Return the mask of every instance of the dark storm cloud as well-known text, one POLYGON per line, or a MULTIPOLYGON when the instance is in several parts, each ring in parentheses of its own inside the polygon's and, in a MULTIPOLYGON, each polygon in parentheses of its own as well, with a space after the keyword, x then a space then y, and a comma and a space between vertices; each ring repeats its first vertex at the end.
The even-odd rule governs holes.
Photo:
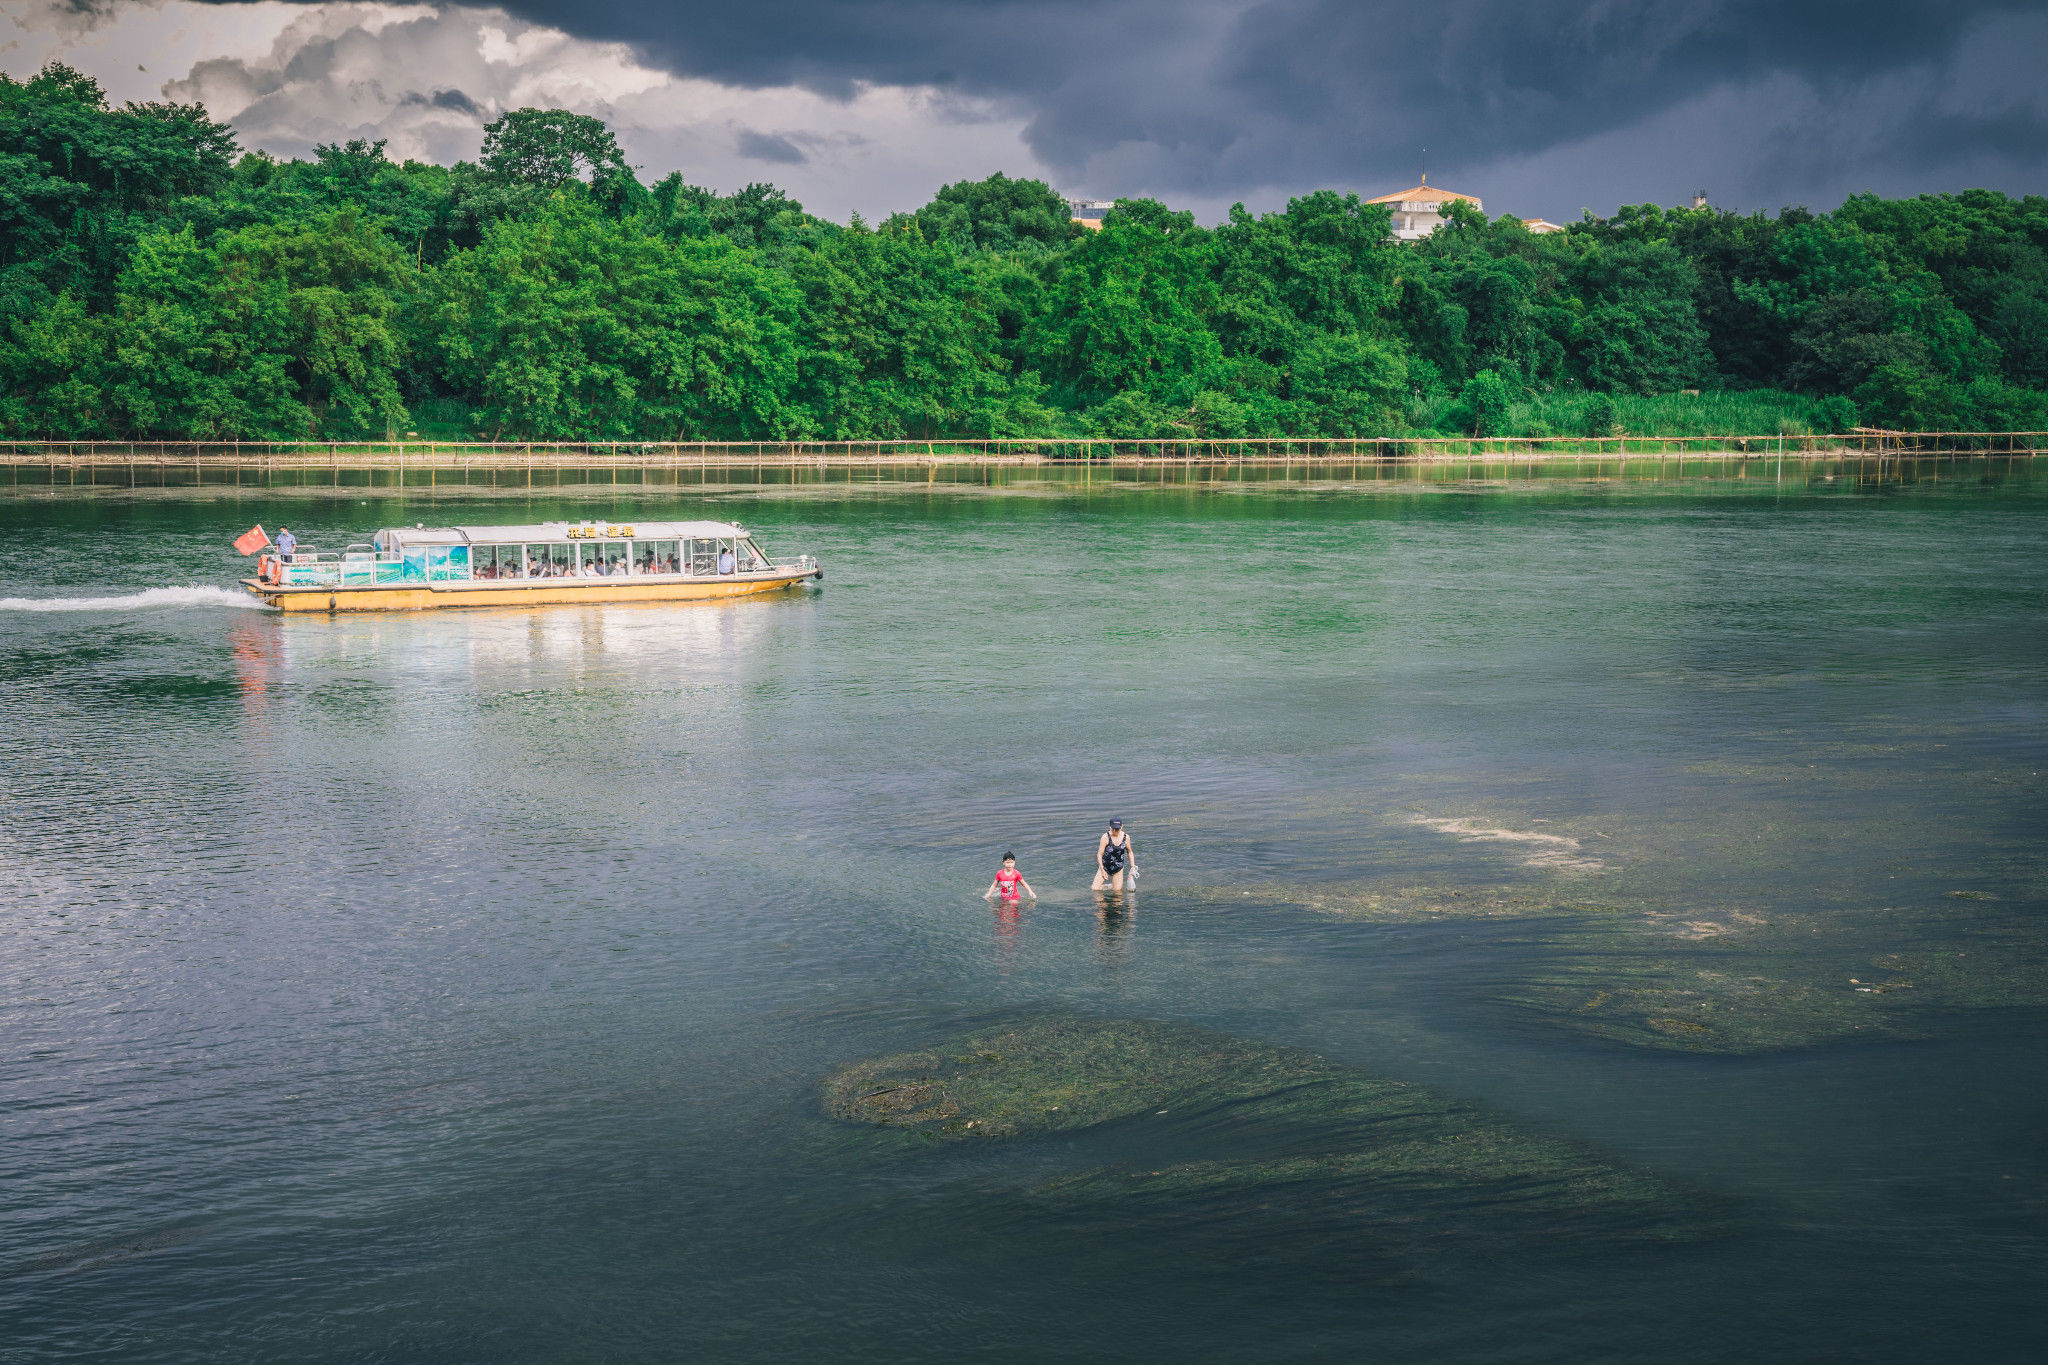
POLYGON ((1342 167, 1348 160, 1330 134, 1352 126, 1365 147, 1404 152, 1427 143, 1463 158, 1534 151, 1631 124, 1718 86, 1789 72, 1825 91, 1847 90, 1882 73, 1922 67, 1949 51, 1975 19, 2017 4, 1883 0, 1771 3, 1767 0, 1635 0, 1631 3, 1552 5, 1460 0, 1432 5, 1350 5, 1334 0, 1263 5, 1243 16, 1217 84, 1246 115, 1275 117, 1287 127, 1314 131, 1295 154, 1305 168, 1342 167))
POLYGON ((802 165, 808 160, 807 155, 786 137, 749 130, 742 130, 735 139, 735 147, 739 154, 751 159, 781 164, 802 165))
MULTIPOLYGON (((1846 184, 1883 183, 1946 163, 2022 180, 2048 167, 2042 96, 1979 96, 1956 54, 1999 23, 2025 29, 2037 49, 2048 44, 2048 21, 2038 0, 1187 0, 755 0, 737 5, 641 0, 593 6, 582 0, 498 0, 514 14, 586 38, 624 41, 668 71, 749 87, 795 84, 841 98, 863 83, 927 86, 996 103, 1022 121, 1027 145, 1072 189, 1114 193, 1135 189, 1217 202, 1248 192, 1409 181, 1423 146, 1443 178, 1485 166, 1505 184, 1539 163, 1579 178, 1556 191, 1573 202, 1700 164, 1723 167, 1723 190, 1754 202, 1804 161, 1846 184), (1687 109, 1722 110, 1718 126, 1685 118, 1687 109)), ((805 153, 787 138, 748 133, 749 156, 795 164, 805 153)), ((2026 71, 2007 80, 2026 93, 2038 84, 2026 71)))
POLYGON ((399 106, 419 106, 452 111, 469 115, 480 119, 484 117, 484 110, 463 91, 454 89, 435 90, 430 94, 411 93, 398 100, 399 106))
MULTIPOLYGON (((1789 75, 1825 95, 1904 73, 1927 83, 1972 24, 1997 13, 2038 13, 2038 6, 2007 0, 1636 0, 1566 3, 1519 0, 1286 0, 1247 5, 1215 0, 765 0, 743 5, 685 5, 652 0, 596 8, 563 0, 512 0, 512 11, 584 36, 627 40, 672 69, 745 85, 795 83, 838 94, 861 82, 932 84, 1014 102, 1029 115, 1027 141, 1047 163, 1069 175, 1096 166, 1161 190, 1216 194, 1246 187, 1405 173, 1426 144, 1444 165, 1469 165, 1534 153, 1633 125, 1716 88, 1789 75)), ((2038 162, 2041 130, 2013 113, 1939 120, 1946 149, 1981 135, 2038 162)), ((1905 128, 1898 154, 1923 159, 1929 139, 1905 128)))

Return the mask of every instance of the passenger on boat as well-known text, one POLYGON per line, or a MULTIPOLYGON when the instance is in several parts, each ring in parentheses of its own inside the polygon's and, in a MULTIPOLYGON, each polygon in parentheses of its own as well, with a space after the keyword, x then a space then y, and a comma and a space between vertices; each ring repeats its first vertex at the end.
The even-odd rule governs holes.
POLYGON ((675 574, 680 572, 678 557, 672 554, 666 561, 664 572, 671 574, 675 574))
POLYGON ((293 562, 297 544, 296 537, 289 531, 288 527, 280 527, 276 542, 281 562, 289 563, 293 562))
POLYGON ((733 574, 736 570, 736 560, 731 547, 725 547, 720 550, 717 563, 717 572, 721 575, 733 574))

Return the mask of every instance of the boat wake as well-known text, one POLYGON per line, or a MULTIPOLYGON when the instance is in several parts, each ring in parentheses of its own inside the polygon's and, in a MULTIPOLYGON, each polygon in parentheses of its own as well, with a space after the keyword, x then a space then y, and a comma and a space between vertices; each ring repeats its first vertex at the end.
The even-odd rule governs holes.
POLYGON ((13 597, 0 598, 0 611, 57 612, 118 611, 192 607, 261 608, 259 602, 243 593, 215 586, 195 586, 174 588, 154 588, 119 596, 33 598, 13 597))

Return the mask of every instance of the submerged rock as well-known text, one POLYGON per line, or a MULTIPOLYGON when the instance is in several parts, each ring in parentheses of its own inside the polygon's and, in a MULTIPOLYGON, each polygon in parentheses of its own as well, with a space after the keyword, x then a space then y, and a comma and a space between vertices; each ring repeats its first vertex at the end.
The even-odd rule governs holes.
POLYGON ((1707 1202, 1654 1175, 1404 1082, 1372 1077, 1301 1051, 1158 1022, 1051 1016, 968 1034, 941 1048, 854 1062, 823 1081, 822 1106, 833 1118, 911 1132, 943 1143, 982 1143, 1064 1134, 1122 1122, 1115 1145, 1132 1159, 1067 1174, 1005 1195, 1010 1216, 1132 1220, 1230 1229, 1237 1238, 1312 1225, 1379 1241, 1522 1232, 1612 1240, 1683 1240, 1710 1234, 1725 1225, 1707 1202), (1198 1155, 1148 1135, 1147 1123, 1202 1135, 1198 1155))
POLYGON ((1932 1036, 1968 1014, 1984 1010, 2048 1007, 2048 934, 2034 921, 1922 914, 1890 909, 1755 922, 1730 933, 1681 942, 1639 926, 1620 931, 1589 926, 1549 937, 1546 962, 1496 993, 1499 1001, 1549 1025, 1634 1046, 1697 1052, 1753 1054, 1855 1039, 1908 1039, 1932 1036))
POLYGON ((823 1095, 825 1111, 836 1118, 918 1130, 943 1139, 987 1139, 1076 1129, 1201 1098, 1217 1101, 1267 1095, 1325 1076, 1317 1059, 1242 1040, 1141 1020, 1102 1020, 1055 1016, 973 1034, 944 1050, 901 1054, 849 1064, 825 1079, 823 1095))
POLYGON ((1421 885, 1387 879, 1328 882, 1265 882, 1176 889, 1174 893, 1204 908, 1228 911, 1296 908, 1325 916, 1363 922, 1402 924, 1465 920, 1506 920, 1622 914, 1636 912, 1611 897, 1591 898, 1562 895, 1548 888, 1510 885, 1421 885))

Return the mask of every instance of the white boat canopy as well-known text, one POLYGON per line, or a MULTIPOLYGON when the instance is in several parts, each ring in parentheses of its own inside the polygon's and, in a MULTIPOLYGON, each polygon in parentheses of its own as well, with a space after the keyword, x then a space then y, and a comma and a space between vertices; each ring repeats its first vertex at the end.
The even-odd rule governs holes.
POLYGON ((750 534, 739 525, 701 521, 679 522, 638 521, 616 522, 596 520, 580 522, 552 522, 535 525, 391 528, 379 531, 373 540, 379 550, 393 552, 408 546, 544 543, 572 540, 618 540, 743 539, 750 534))

